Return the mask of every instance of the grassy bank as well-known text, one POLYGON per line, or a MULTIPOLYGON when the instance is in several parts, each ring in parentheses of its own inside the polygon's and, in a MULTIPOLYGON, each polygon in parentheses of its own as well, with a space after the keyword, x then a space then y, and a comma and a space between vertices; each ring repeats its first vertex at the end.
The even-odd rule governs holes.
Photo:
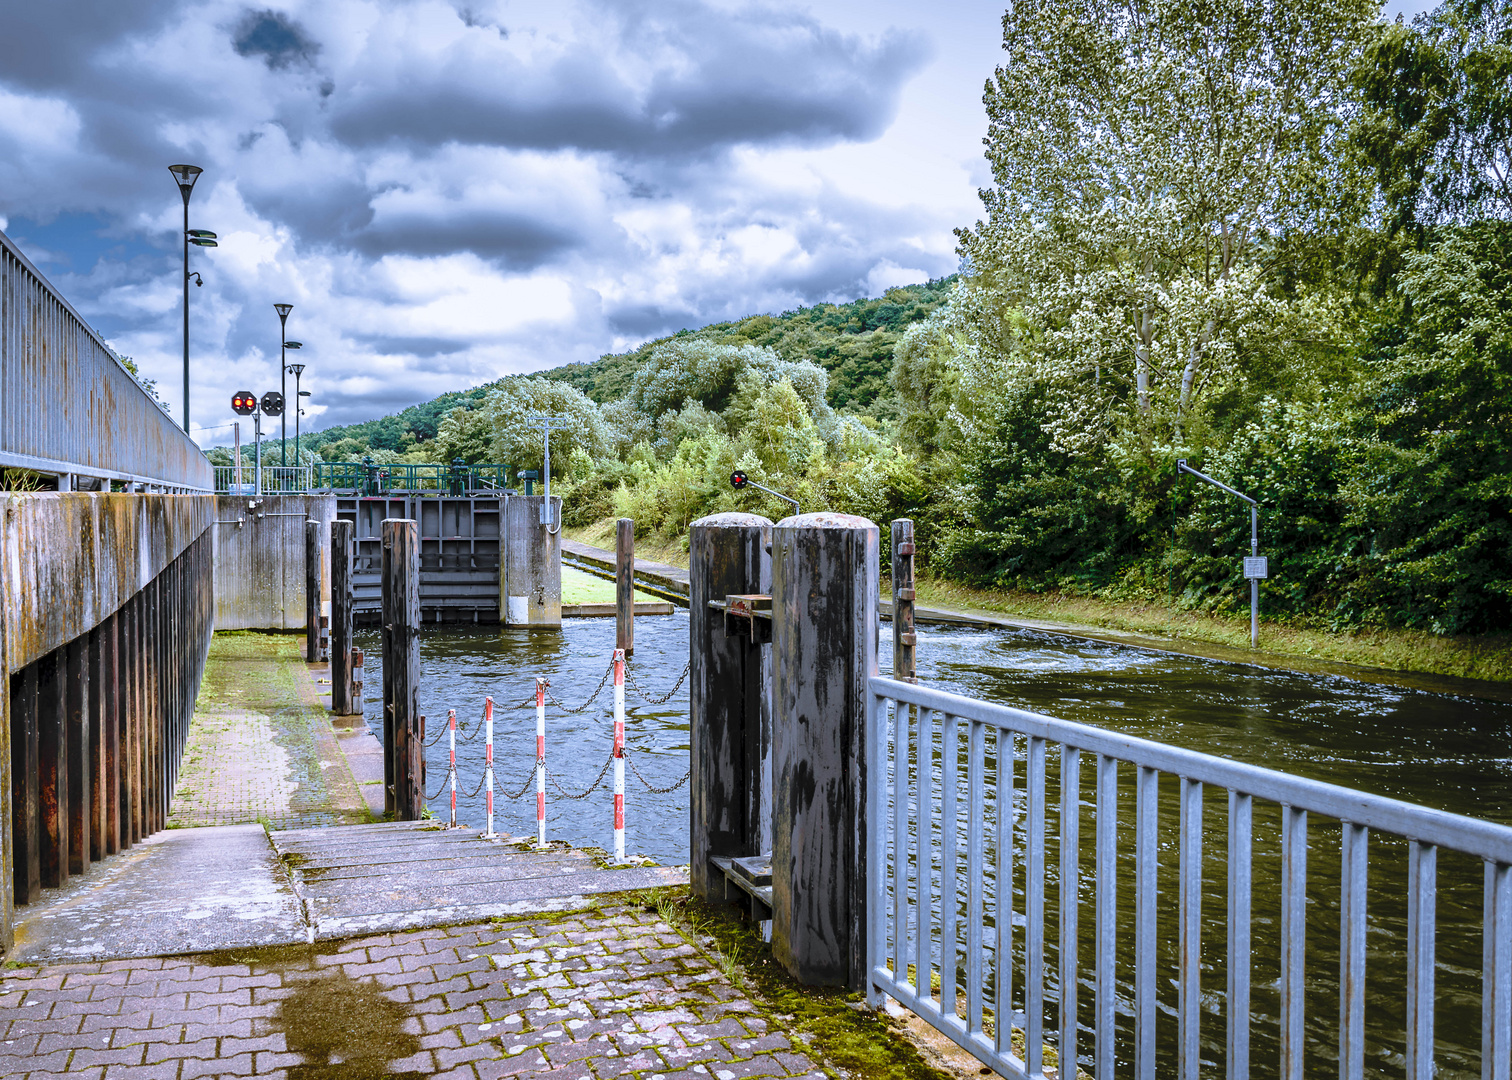
MULTIPOLYGON (((1415 630, 1372 628, 1349 633, 1261 620, 1260 647, 1271 659, 1291 657, 1315 663, 1351 664, 1397 672, 1512 682, 1512 632, 1455 638, 1415 630)), ((1129 632, 1230 649, 1249 649, 1248 617, 1222 618, 1151 603, 1121 603, 1056 593, 1037 594, 973 588, 945 580, 923 577, 917 583, 921 606, 999 614, 1075 628, 1129 632)), ((688 556, 681 543, 654 538, 636 538, 637 556, 686 567, 688 556)), ((611 550, 614 545, 614 521, 607 520, 585 528, 566 530, 571 538, 611 550)))

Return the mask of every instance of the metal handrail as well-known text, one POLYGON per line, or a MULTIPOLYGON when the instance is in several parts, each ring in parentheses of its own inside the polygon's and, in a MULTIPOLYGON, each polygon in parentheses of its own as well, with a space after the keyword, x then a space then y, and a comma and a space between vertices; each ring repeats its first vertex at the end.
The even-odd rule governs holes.
POLYGON ((1078 984, 1095 985, 1095 1076, 1114 1074, 1115 1003, 1122 984, 1115 939, 1133 930, 1134 1075, 1156 1076, 1158 796, 1160 774, 1176 777, 1180 808, 1177 912, 1178 1062, 1160 1072, 1196 1080, 1200 1063, 1204 787, 1219 787, 1228 793, 1227 1054, 1232 1076, 1249 1076, 1253 800, 1280 808, 1281 1077, 1303 1077, 1306 1012, 1307 814, 1340 821, 1339 1050, 1344 1078, 1364 1076, 1368 848, 1371 830, 1407 840, 1406 1073, 1415 1080, 1432 1077, 1438 848, 1464 853, 1485 861, 1483 1003, 1485 1077, 1506 1077, 1512 1064, 1512 828, 875 675, 868 680, 868 999, 895 998, 989 1067, 1009 1077, 1042 1077, 1047 1040, 1065 1062, 1077 1059, 1078 984), (1081 754, 1096 754, 1095 862, 1096 955, 1090 974, 1079 964, 1081 754), (1134 766, 1134 926, 1122 925, 1118 904, 1120 764, 1134 766), (1057 867, 1050 867, 1046 843, 1047 757, 1058 749, 1062 808, 1057 867), (1059 967, 1047 977, 1045 880, 1059 877, 1059 967), (1001 885, 1021 857, 1026 883, 1024 912, 1004 910, 1001 885), (940 800, 939 844, 910 810, 915 803, 932 814, 936 791, 940 800), (964 909, 966 1001, 958 1008, 957 942, 964 909), (1021 976, 1026 1008, 1016 1016, 1009 996, 1014 974, 1021 976), (1016 1021, 1024 1034, 1024 1057, 1012 1052, 1010 1029, 1016 1021), (1054 1000, 1059 1032, 1043 1031, 1044 1009, 1054 1000), (1014 850, 1015 817, 1023 822, 1025 851, 1014 850), (939 999, 928 988, 938 955, 939 999), (1021 944, 1025 961, 1016 974, 1012 957, 1021 944), (920 776, 910 777, 910 749, 916 754, 920 776), (995 896, 988 906, 983 882, 991 877, 995 896), (988 731, 995 732, 991 768, 987 756, 988 731))
POLYGON ((210 491, 214 480, 211 467, 196 444, 116 359, 112 349, 4 234, 0 232, 0 409, 0 467, 175 491, 210 491))
POLYGON ((509 466, 500 464, 481 464, 458 466, 440 463, 406 463, 323 462, 313 465, 312 487, 318 490, 353 491, 374 495, 389 492, 465 490, 484 489, 501 489, 508 486, 509 466))

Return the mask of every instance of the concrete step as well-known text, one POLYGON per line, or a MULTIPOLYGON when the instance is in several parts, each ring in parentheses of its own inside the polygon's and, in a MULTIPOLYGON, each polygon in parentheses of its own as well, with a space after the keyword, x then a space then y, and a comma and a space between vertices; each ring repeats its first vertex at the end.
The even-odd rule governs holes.
POLYGON ((528 840, 503 837, 484 839, 476 830, 440 828, 432 821, 279 831, 269 837, 292 876, 293 886, 317 939, 541 911, 568 910, 584 905, 589 897, 687 883, 687 868, 640 867, 605 868, 587 853, 556 846, 537 852, 528 840))

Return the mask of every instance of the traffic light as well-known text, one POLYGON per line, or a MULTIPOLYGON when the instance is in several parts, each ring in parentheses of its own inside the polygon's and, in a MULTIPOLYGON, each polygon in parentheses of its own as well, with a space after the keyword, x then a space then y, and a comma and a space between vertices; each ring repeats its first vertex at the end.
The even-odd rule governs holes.
POLYGON ((738 470, 732 473, 731 480, 732 486, 737 489, 745 488, 748 482, 746 472, 738 470))
POLYGON ((280 416, 284 409, 284 397, 279 391, 269 391, 262 396, 261 403, 261 411, 267 416, 280 416))
POLYGON ((231 399, 233 411, 239 415, 251 415, 257 410, 257 400, 251 391, 238 391, 231 399))

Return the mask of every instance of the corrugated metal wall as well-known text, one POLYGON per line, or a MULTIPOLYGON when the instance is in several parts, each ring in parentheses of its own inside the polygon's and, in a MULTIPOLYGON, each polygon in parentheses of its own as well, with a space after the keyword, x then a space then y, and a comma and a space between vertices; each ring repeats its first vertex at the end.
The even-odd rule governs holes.
POLYGON ((213 490, 213 469, 198 447, 116 361, 103 341, 4 234, 0 232, 0 466, 132 482, 169 490, 213 490))
MULTIPOLYGON (((305 520, 319 521, 322 553, 330 546, 330 523, 336 515, 336 498, 332 495, 293 494, 244 497, 225 495, 217 497, 215 565, 215 631, 253 629, 303 631, 305 627, 305 520)), ((329 558, 322 554, 322 599, 330 600, 329 558)))

